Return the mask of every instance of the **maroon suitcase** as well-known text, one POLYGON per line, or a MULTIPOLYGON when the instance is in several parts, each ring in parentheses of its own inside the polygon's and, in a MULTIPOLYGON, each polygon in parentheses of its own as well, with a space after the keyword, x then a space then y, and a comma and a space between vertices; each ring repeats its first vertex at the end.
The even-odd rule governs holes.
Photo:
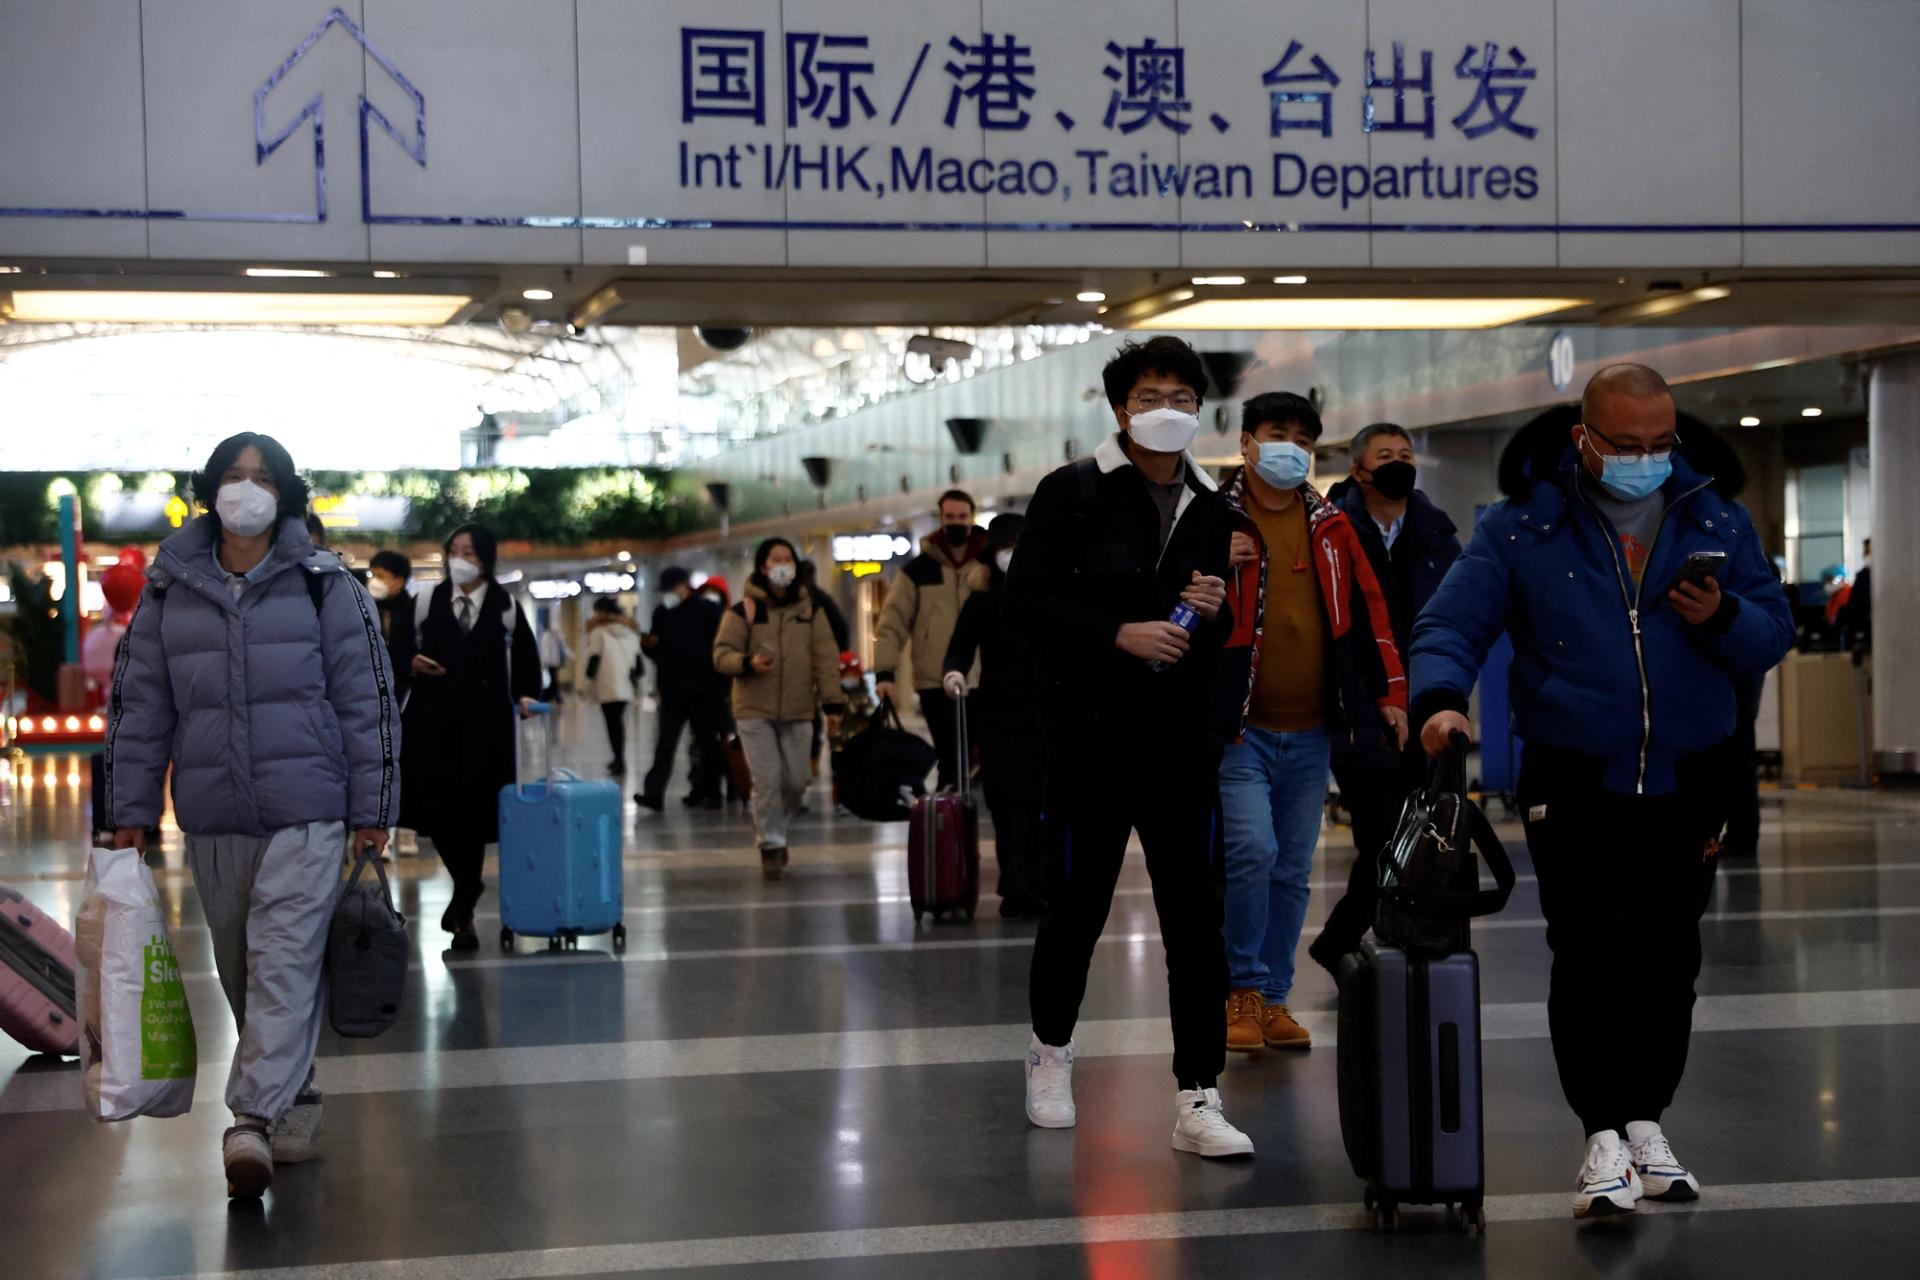
POLYGON ((956 716, 958 739, 959 789, 947 789, 915 799, 910 816, 908 879, 911 903, 916 922, 929 913, 937 919, 947 912, 961 912, 971 921, 978 903, 980 866, 977 809, 971 786, 966 707, 962 700, 956 716))

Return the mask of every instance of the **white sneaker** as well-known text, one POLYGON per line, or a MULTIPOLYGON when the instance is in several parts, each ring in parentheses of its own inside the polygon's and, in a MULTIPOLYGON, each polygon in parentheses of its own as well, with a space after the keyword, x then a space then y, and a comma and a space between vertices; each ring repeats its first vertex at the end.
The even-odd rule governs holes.
POLYGON ((1627 1147, 1616 1131, 1606 1130, 1591 1136, 1573 1202, 1574 1217, 1582 1218, 1630 1213, 1643 1194, 1642 1183, 1630 1160, 1627 1147))
POLYGON ((1071 1128, 1077 1122, 1072 1090, 1072 1067, 1074 1059, 1074 1046, 1056 1047, 1045 1045, 1034 1035, 1025 1061, 1026 1079, 1026 1112, 1031 1124, 1043 1128, 1071 1128))
POLYGON ((273 1128, 271 1144, 273 1162, 279 1164, 301 1163, 312 1156, 314 1143, 322 1129, 323 1097, 316 1091, 299 1095, 292 1106, 273 1128))
POLYGON ((267 1190, 273 1179, 272 1153, 265 1127, 257 1120, 247 1118, 226 1131, 223 1137, 223 1161, 228 1183, 228 1195, 234 1198, 257 1198, 267 1190))
POLYGON ((1658 1122, 1634 1121, 1627 1125, 1629 1159, 1644 1186, 1644 1198, 1669 1201, 1692 1201, 1699 1197, 1699 1182, 1676 1158, 1658 1122))
POLYGON ((1228 1122, 1225 1117, 1217 1087, 1203 1090, 1184 1090, 1177 1093, 1175 1102, 1176 1118, 1172 1136, 1172 1148, 1210 1158, 1250 1156, 1255 1152, 1251 1139, 1228 1122))

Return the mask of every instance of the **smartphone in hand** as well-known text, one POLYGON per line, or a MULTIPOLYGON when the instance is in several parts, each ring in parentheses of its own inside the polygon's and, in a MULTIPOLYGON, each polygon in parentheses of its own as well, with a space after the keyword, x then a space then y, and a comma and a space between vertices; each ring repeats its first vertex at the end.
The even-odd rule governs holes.
POLYGON ((1689 555, 1667 586, 1663 595, 1669 595, 1685 582, 1700 586, 1709 577, 1718 578, 1727 560, 1727 553, 1720 551, 1697 551, 1689 555))

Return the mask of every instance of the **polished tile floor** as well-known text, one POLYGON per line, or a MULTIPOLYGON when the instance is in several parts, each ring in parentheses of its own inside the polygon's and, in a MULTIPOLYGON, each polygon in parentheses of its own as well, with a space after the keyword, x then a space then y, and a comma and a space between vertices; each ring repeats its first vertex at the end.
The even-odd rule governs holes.
MULTIPOLYGON (((1920 857, 1920 803, 1882 795, 1796 792, 1770 802, 1759 864, 1726 867, 1706 929, 1707 961, 1690 1070, 1668 1130, 1708 1187, 1699 1205, 1576 1227, 1567 1208, 1581 1137, 1560 1099, 1545 1028, 1547 952, 1531 879, 1477 938, 1485 975, 1490 1233, 1472 1240, 1417 1212, 1395 1237, 1369 1231, 1337 1132, 1331 983, 1305 960, 1297 1006, 1321 1042, 1310 1054, 1233 1061, 1222 1084, 1230 1114, 1258 1143, 1253 1163, 1211 1164, 1171 1151, 1164 968, 1143 870, 1131 863, 1093 971, 1080 1037, 1078 1129, 1032 1131, 1020 1107, 1030 925, 1001 925, 989 905, 975 924, 915 925, 905 898, 903 828, 831 819, 817 790, 786 883, 761 882, 743 814, 633 813, 626 862, 628 953, 616 958, 596 939, 576 954, 444 954, 436 925, 448 884, 431 856, 394 863, 419 950, 402 1025, 371 1043, 323 1039, 324 1158, 283 1172, 264 1203, 229 1204, 217 1156, 225 1064, 234 1037, 173 831, 157 871, 195 1008, 202 1058, 197 1105, 186 1118, 96 1126, 75 1110, 76 1074, 0 1042, 1 1275, 12 1277, 243 1277, 345 1280, 651 1275, 773 1277, 1630 1276, 1920 1275, 1920 857)), ((0 776, 0 877, 57 914, 72 914, 87 851, 84 764, 39 758, 0 776)), ((1352 857, 1339 830, 1324 847, 1311 919, 1318 921, 1352 857)), ((597 716, 567 719, 561 754, 582 767, 599 764, 597 716)), ((1618 1003, 1597 1011, 1634 1051, 1633 963, 1627 957, 1618 1003)))

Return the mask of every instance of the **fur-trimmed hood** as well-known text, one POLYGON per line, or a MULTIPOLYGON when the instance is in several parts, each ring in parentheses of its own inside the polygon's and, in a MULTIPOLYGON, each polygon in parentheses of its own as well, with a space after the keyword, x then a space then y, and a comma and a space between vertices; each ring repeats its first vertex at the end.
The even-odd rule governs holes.
MULTIPOLYGON (((1503 495, 1524 502, 1540 480, 1557 475, 1568 453, 1570 428, 1581 421, 1580 406, 1575 403, 1556 406, 1539 414, 1519 430, 1503 449, 1498 468, 1498 484, 1503 495)), ((1683 412, 1676 415, 1676 428, 1681 441, 1679 452, 1694 471, 1711 480, 1711 489, 1729 499, 1736 499, 1746 484, 1746 470, 1733 449, 1717 431, 1692 415, 1683 412)))

